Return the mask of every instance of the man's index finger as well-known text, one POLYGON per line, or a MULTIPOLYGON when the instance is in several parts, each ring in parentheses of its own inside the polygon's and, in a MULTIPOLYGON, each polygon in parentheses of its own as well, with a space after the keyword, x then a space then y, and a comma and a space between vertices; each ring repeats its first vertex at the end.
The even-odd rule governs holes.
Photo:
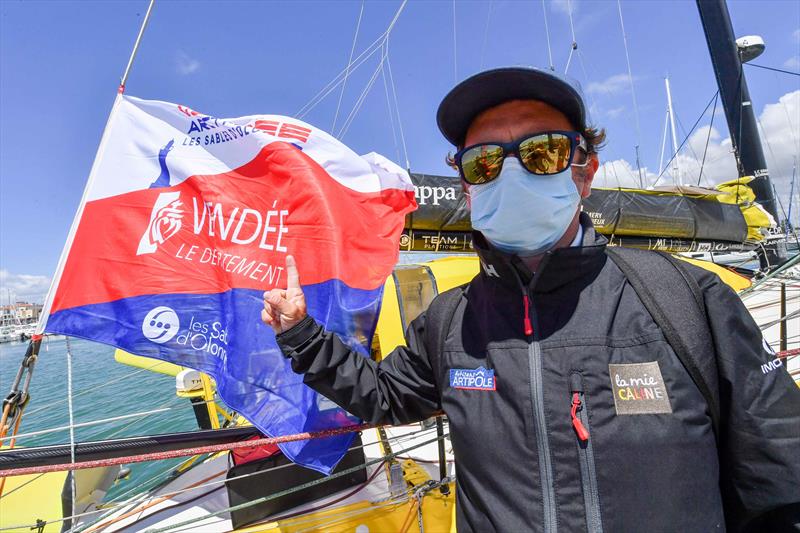
POLYGON ((299 275, 294 257, 291 255, 286 256, 287 287, 287 289, 296 288, 300 288, 299 275))

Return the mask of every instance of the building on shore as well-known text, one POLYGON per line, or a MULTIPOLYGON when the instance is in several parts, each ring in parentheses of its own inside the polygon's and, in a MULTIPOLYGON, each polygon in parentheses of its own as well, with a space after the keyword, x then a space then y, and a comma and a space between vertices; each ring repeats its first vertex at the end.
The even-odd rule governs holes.
POLYGON ((19 301, 12 305, 8 305, 0 306, 0 326, 37 323, 42 310, 42 305, 40 304, 19 301))

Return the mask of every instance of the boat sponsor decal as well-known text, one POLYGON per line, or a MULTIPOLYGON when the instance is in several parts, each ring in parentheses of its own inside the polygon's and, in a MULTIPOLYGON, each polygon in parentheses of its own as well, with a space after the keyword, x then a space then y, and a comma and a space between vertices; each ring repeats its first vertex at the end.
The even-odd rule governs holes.
MULTIPOLYGON (((354 418, 307 387, 279 350, 272 330, 260 321, 264 291, 286 285, 285 261, 289 253, 296 257, 310 316, 366 357, 377 322, 384 283, 396 262, 405 215, 416 207, 412 182, 404 169, 376 153, 360 156, 326 132, 292 118, 275 115, 259 115, 222 119, 170 103, 119 96, 114 106, 87 188, 43 312, 43 331, 75 336, 108 344, 137 355, 156 358, 207 373, 214 379, 220 398, 266 434, 280 435, 334 428, 354 423, 354 418)), ((345 454, 354 436, 343 435, 326 439, 280 444, 282 451, 294 461, 327 474, 345 454)))
POLYGON ((466 390, 479 390, 496 391, 496 386, 495 370, 491 369, 487 369, 482 366, 476 369, 450 369, 450 385, 452 388, 466 390))
POLYGON ((609 364, 609 370, 615 405, 616 414, 621 415, 672 413, 672 409, 667 390, 657 361, 644 363, 626 364, 609 364))

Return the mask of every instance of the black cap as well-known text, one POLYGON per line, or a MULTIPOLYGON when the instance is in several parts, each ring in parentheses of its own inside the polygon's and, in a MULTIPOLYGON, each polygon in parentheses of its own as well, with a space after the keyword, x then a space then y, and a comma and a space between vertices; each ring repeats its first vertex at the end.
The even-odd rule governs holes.
POLYGON ((440 130, 446 139, 456 146, 462 145, 469 127, 474 118, 485 110, 511 100, 539 100, 551 105, 563 113, 573 124, 578 131, 583 132, 589 120, 581 89, 578 82, 551 70, 532 67, 503 67, 479 73, 461 82, 448 93, 442 101, 437 111, 437 122, 440 130))

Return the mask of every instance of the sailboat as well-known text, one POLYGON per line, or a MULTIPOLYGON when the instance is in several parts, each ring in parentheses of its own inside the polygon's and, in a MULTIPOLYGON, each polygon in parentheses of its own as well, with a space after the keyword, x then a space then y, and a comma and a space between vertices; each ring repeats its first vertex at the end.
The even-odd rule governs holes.
MULTIPOLYGON (((116 361, 137 369, 164 373, 175 377, 178 396, 192 403, 198 431, 0 451, 0 476, 6 476, 0 506, 0 528, 47 531, 315 531, 454 531, 454 479, 457 474, 443 417, 410 426, 373 428, 358 425, 341 429, 359 433, 335 471, 327 477, 292 464, 273 448, 282 439, 309 439, 323 435, 301 434, 267 439, 219 400, 214 381, 196 370, 154 361, 117 350, 116 361), (146 484, 131 487, 109 502, 103 497, 114 483, 125 483, 124 465, 172 458, 183 462, 167 467, 146 484)), ((726 250, 758 248, 764 224, 748 220, 744 204, 719 200, 726 192, 690 191, 636 191, 612 189, 593 195, 597 203, 586 207, 600 228, 605 228, 615 243, 677 252, 719 246, 726 250), (658 209, 666 213, 688 204, 680 231, 667 233, 658 209), (718 228, 707 228, 701 223, 704 206, 723 216, 718 228), (641 201, 644 205, 630 221, 631 209, 619 207, 641 201), (642 216, 663 223, 642 229, 642 216)), ((384 301, 370 352, 377 360, 404 341, 404 328, 425 308, 436 294, 470 280, 478 272, 478 258, 468 254, 397 266, 384 285, 384 301)), ((402 250, 450 254, 470 251, 471 244, 466 207, 457 179, 416 174, 414 178, 420 209, 408 218, 400 244, 402 250)), ((786 287, 796 287, 800 275, 797 258, 764 271, 755 281, 713 265, 705 265, 738 291, 764 330, 767 342, 780 348, 776 362, 794 358, 790 371, 798 374, 796 348, 789 349, 786 325, 797 317, 798 298, 786 295, 786 287)), ((37 338, 29 347, 4 408, 3 444, 14 444, 5 434, 26 435, 18 430, 27 402, 27 388, 42 340, 37 338)), ((734 197, 740 198, 748 184, 736 180, 734 197)), ((769 199, 759 186, 750 188, 757 199, 769 199)), ((770 184, 767 174, 759 174, 755 184, 770 184)), ((149 17, 148 9, 136 47, 149 17)))

